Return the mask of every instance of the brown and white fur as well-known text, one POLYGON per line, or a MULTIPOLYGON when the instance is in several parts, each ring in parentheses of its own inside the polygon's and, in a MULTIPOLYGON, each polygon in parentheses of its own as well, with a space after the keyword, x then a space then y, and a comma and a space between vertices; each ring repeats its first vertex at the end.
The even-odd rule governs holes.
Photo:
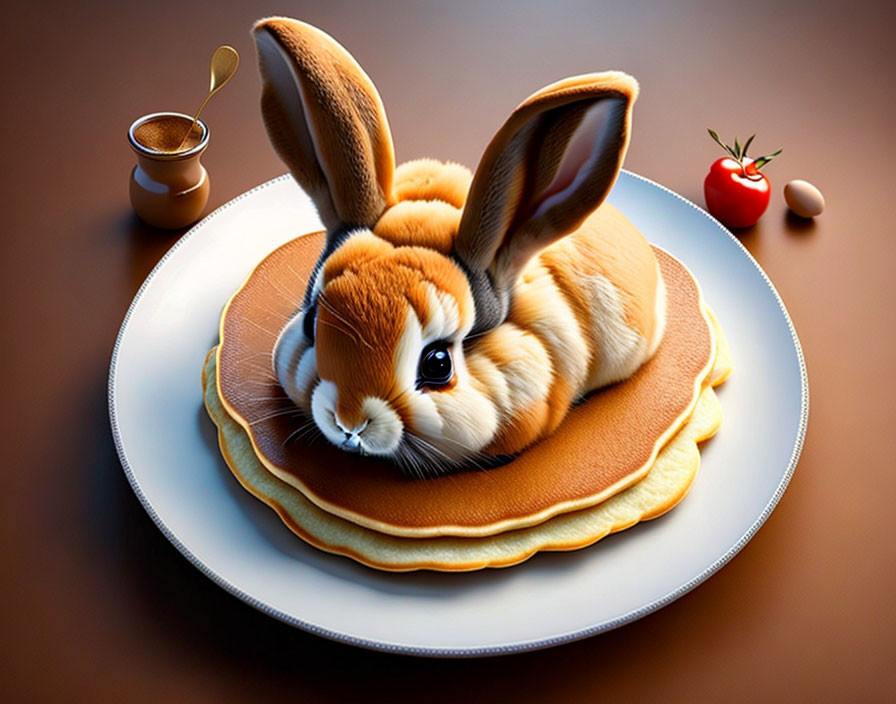
POLYGON ((325 438, 343 449, 390 457, 413 475, 435 474, 485 457, 515 454, 555 430, 574 402, 591 390, 627 378, 654 354, 662 337, 665 320, 665 291, 654 252, 643 237, 619 211, 603 202, 616 179, 628 144, 637 82, 625 73, 609 72, 568 78, 538 91, 517 107, 490 143, 474 175, 462 166, 421 159, 395 168, 392 141, 383 105, 374 85, 346 50, 321 30, 290 18, 269 18, 254 26, 263 83, 262 111, 271 142, 300 185, 312 196, 327 231, 326 246, 295 316, 284 326, 274 350, 273 369, 290 399, 310 413, 325 438), (419 381, 421 352, 436 340, 451 353, 451 379, 434 387, 419 381))

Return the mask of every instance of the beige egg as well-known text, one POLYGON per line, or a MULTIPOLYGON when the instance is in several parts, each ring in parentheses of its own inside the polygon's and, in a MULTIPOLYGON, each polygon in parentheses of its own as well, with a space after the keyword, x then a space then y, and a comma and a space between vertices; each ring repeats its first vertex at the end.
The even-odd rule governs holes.
POLYGON ((811 218, 821 214, 825 207, 825 201, 821 192, 812 184, 804 180, 790 180, 784 187, 784 198, 790 210, 800 217, 811 218))

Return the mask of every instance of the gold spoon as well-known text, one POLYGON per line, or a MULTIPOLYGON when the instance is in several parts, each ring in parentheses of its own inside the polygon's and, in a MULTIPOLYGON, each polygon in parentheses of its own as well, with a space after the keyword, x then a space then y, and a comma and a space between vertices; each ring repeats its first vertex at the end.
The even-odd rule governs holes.
POLYGON ((175 151, 180 151, 195 127, 200 114, 212 96, 217 92, 229 81, 236 71, 239 64, 239 56, 236 50, 229 46, 224 45, 218 47, 214 52, 211 58, 210 79, 210 85, 209 92, 196 112, 190 127, 179 144, 175 151))

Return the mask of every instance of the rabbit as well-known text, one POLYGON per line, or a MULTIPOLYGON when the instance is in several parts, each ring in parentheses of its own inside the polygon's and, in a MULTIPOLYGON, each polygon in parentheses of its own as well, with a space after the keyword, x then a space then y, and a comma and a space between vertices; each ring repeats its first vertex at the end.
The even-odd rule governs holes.
POLYGON ((272 354, 273 371, 291 401, 310 415, 322 435, 341 450, 389 458, 410 476, 438 476, 490 458, 511 458, 556 429, 571 406, 593 390, 627 378, 655 353, 665 329, 665 289, 655 253, 640 232, 616 208, 602 203, 616 180, 629 143, 632 108, 639 86, 632 76, 615 71, 566 78, 534 93, 515 109, 488 146, 474 174, 458 164, 421 159, 396 167, 392 139, 381 98, 367 75, 346 50, 322 30, 288 17, 261 19, 253 28, 263 86, 261 108, 271 145, 315 204, 326 230, 326 241, 303 298, 280 332, 272 354))

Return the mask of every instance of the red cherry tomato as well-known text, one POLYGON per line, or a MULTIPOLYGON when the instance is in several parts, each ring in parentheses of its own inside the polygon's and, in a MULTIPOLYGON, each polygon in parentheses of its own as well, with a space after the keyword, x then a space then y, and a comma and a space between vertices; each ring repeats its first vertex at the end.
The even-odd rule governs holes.
POLYGON ((704 193, 707 207, 710 213, 724 224, 733 228, 745 228, 755 224, 767 208, 770 198, 770 184, 768 178, 754 166, 752 159, 745 158, 743 167, 732 157, 723 157, 713 163, 704 181, 704 193))

